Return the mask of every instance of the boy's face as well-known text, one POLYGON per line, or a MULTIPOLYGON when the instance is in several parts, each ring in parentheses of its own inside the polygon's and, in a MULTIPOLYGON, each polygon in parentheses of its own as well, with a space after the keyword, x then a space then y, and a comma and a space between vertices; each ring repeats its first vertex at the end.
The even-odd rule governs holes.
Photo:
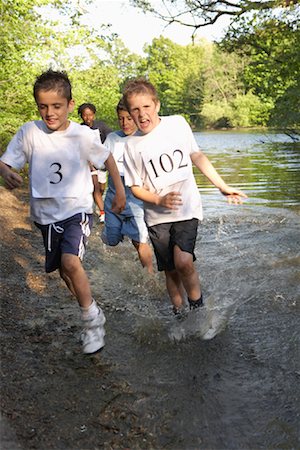
POLYGON ((48 129, 52 131, 62 131, 68 128, 69 124, 68 118, 68 114, 72 112, 74 108, 74 101, 72 100, 69 101, 59 93, 56 91, 51 90, 49 91, 41 90, 37 93, 36 100, 37 106, 42 119, 45 123, 48 129))
POLYGON ((132 94, 127 100, 128 105, 130 114, 137 126, 140 131, 144 134, 151 132, 160 122, 158 114, 160 107, 160 102, 155 102, 150 94, 132 94))
POLYGON ((119 110, 121 111, 118 111, 118 120, 120 127, 126 136, 131 135, 137 131, 137 127, 134 121, 128 112, 123 110, 119 110))
POLYGON ((86 126, 92 127, 95 119, 95 114, 90 108, 86 108, 82 111, 81 116, 83 121, 86 126))

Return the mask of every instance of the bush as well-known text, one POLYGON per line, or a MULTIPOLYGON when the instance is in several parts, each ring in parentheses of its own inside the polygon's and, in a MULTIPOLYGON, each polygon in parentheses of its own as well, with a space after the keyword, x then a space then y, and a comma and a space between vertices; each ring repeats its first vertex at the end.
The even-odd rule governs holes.
POLYGON ((232 100, 230 102, 222 101, 204 104, 201 113, 201 117, 205 128, 210 128, 250 127, 261 126, 267 125, 273 105, 272 101, 264 101, 257 96, 256 96, 251 92, 249 92, 245 95, 238 95, 232 100))

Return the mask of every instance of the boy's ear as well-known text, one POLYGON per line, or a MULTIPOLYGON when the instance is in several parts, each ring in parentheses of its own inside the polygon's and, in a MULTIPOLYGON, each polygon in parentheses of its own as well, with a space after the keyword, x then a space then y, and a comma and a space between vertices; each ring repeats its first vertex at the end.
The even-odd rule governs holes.
POLYGON ((156 112, 159 113, 160 108, 161 104, 159 100, 158 99, 156 106, 156 112))
POLYGON ((68 107, 68 112, 71 113, 74 111, 75 106, 75 102, 72 98, 69 102, 68 107))

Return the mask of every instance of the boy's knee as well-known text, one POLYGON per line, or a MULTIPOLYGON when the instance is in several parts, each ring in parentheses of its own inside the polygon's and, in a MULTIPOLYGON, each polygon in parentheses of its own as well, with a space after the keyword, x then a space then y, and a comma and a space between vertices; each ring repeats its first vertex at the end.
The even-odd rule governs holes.
POLYGON ((65 275, 69 277, 77 268, 81 266, 81 262, 78 256, 71 254, 63 254, 61 258, 61 268, 60 272, 63 279, 63 275, 65 275))
POLYGON ((185 276, 189 276, 193 274, 195 272, 195 268, 192 260, 190 261, 183 261, 179 260, 181 261, 176 261, 175 267, 176 265, 176 270, 185 276))
POLYGON ((119 244, 122 240, 122 237, 118 234, 109 233, 109 235, 108 236, 106 232, 102 232, 101 237, 102 240, 105 245, 111 246, 115 246, 119 244))

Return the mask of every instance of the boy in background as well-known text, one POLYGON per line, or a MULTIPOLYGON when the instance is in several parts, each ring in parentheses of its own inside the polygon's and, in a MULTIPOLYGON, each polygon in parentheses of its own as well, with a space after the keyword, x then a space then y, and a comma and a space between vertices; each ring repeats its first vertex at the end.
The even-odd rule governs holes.
POLYGON ((125 179, 126 185, 130 186, 133 194, 144 202, 145 218, 148 228, 150 239, 153 245, 159 271, 165 271, 167 289, 173 306, 174 313, 178 315, 183 307, 187 296, 190 309, 194 309, 204 305, 198 273, 194 265, 195 258, 194 251, 199 220, 202 220, 202 211, 201 198, 193 173, 193 164, 225 195, 230 203, 241 203, 241 199, 247 197, 244 193, 228 186, 219 175, 208 159, 198 147, 190 127, 184 118, 180 116, 159 117, 160 104, 155 87, 143 78, 129 81, 125 87, 123 95, 125 104, 140 133, 128 139, 124 155, 125 179))
MULTIPOLYGON (((78 113, 83 121, 81 125, 85 125, 90 127, 92 129, 97 129, 99 130, 101 142, 104 143, 107 136, 113 130, 107 126, 107 124, 103 121, 95 118, 96 114, 96 108, 94 104, 90 103, 85 103, 80 105, 78 109, 78 113)), ((105 218, 103 196, 105 191, 107 174, 105 167, 98 169, 91 167, 94 186, 94 200, 99 210, 99 219, 100 223, 104 223, 105 218)))
POLYGON ((105 141, 105 145, 111 152, 115 160, 123 183, 125 188, 126 200, 126 205, 124 209, 121 213, 114 213, 111 208, 113 199, 115 194, 115 188, 113 180, 111 176, 108 177, 108 187, 104 203, 105 211, 105 225, 102 234, 102 239, 105 244, 115 247, 118 243, 123 241, 124 236, 129 237, 138 254, 142 266, 145 267, 148 273, 153 273, 153 269, 152 250, 148 242, 149 240, 148 233, 144 218, 143 202, 135 197, 129 188, 125 186, 124 177, 123 157, 126 141, 128 136, 134 135, 137 130, 135 123, 128 112, 122 99, 121 99, 118 104, 116 109, 121 130, 109 134, 105 141))
POLYGON ((29 162, 30 190, 30 206, 31 218, 42 233, 46 254, 45 269, 47 273, 58 269, 61 277, 78 301, 84 326, 82 336, 83 352, 89 354, 96 352, 104 346, 104 329, 105 317, 102 310, 92 297, 89 280, 81 262, 85 251, 87 241, 92 225, 93 199, 93 185, 90 173, 89 160, 98 168, 104 163, 113 179, 116 187, 116 194, 112 207, 117 212, 122 212, 126 202, 124 190, 114 159, 107 148, 102 145, 98 132, 68 120, 68 114, 74 110, 70 81, 66 73, 49 70, 37 78, 34 85, 34 97, 42 120, 25 123, 18 131, 9 144, 0 161, 0 174, 3 178, 7 188, 14 189, 22 185, 22 177, 11 168, 19 170, 29 162))

